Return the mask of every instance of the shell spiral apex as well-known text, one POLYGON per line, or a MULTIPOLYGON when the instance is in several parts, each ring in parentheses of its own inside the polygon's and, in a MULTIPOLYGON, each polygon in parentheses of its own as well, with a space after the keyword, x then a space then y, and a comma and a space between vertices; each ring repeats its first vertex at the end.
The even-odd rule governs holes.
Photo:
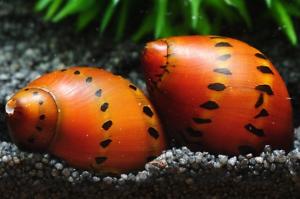
POLYGON ((165 137, 155 110, 150 102, 138 88, 123 78, 112 74, 102 69, 89 67, 70 67, 70 68, 48 73, 33 81, 14 95, 7 103, 6 107, 7 119, 12 140, 21 148, 48 152, 64 160, 73 166, 85 169, 91 169, 102 172, 120 173, 142 168, 144 164, 159 155, 165 148, 165 137))

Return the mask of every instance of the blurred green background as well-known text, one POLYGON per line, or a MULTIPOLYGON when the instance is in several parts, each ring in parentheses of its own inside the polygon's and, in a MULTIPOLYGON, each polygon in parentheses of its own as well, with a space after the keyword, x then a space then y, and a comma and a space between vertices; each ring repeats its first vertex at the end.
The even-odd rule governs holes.
POLYGON ((43 14, 45 20, 57 23, 68 18, 75 20, 74 25, 74 30, 79 31, 90 28, 92 24, 97 24, 100 35, 113 35, 115 41, 119 41, 123 39, 131 39, 136 42, 147 37, 150 38, 159 38, 173 35, 194 34, 219 34, 221 28, 225 25, 242 27, 250 31, 255 25, 254 21, 258 19, 267 24, 276 24, 282 31, 291 45, 298 45, 298 39, 297 31, 295 27, 295 22, 300 18, 300 0, 201 0, 36 0, 35 11, 43 14))

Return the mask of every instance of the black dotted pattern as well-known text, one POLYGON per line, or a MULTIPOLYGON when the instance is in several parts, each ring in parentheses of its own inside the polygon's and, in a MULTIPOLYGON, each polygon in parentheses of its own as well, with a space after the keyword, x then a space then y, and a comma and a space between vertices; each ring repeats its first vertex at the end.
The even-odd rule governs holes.
POLYGON ((212 101, 208 101, 200 105, 200 107, 206 109, 211 110, 220 108, 219 107, 219 106, 216 102, 212 101))
POLYGON ((200 118, 197 117, 193 118, 193 121, 198 124, 202 124, 211 123, 212 122, 211 119, 205 118, 200 118))
POLYGON ((108 109, 109 105, 106 101, 105 103, 102 104, 100 108, 101 111, 104 112, 108 109))
POLYGON ((33 94, 35 96, 39 94, 37 91, 34 91, 33 94))
POLYGON ((143 111, 147 116, 152 117, 153 115, 153 111, 149 108, 151 107, 145 106, 143 107, 143 111))
POLYGON ((62 69, 59 71, 63 72, 67 71, 67 69, 62 69))
POLYGON ((36 130, 40 132, 43 130, 42 127, 38 126, 36 126, 36 130))
POLYGON ((93 79, 92 77, 87 77, 86 79, 86 83, 91 83, 93 79))
POLYGON ((232 75, 231 71, 229 69, 225 68, 217 68, 213 70, 214 72, 219 73, 226 75, 232 75))
POLYGON ((104 163, 107 159, 107 157, 101 156, 95 158, 95 162, 98 164, 100 164, 104 163))
POLYGON ((215 91, 222 91, 227 88, 226 87, 224 84, 220 83, 213 83, 211 84, 210 85, 209 83, 208 88, 215 91))
POLYGON ((255 109, 256 108, 260 107, 263 103, 264 101, 264 98, 262 92, 259 96, 259 97, 255 105, 255 109))
POLYGON ((250 124, 245 125, 245 129, 251 133, 252 133, 257 136, 261 137, 265 135, 263 129, 256 128, 255 126, 249 123, 250 124))
POLYGON ((191 127, 189 127, 186 129, 186 133, 187 132, 189 136, 194 137, 201 137, 203 133, 199 130, 196 130, 191 127))
POLYGON ((159 138, 159 134, 157 130, 155 128, 151 127, 149 127, 148 130, 149 135, 155 139, 158 139, 159 138))
POLYGON ((130 88, 136 91, 137 89, 138 88, 133 85, 129 85, 129 89, 130 88))
POLYGON ((230 43, 226 42, 219 42, 215 44, 215 47, 232 47, 232 45, 230 43))
POLYGON ((265 59, 266 60, 267 59, 266 56, 260 53, 256 53, 255 56, 258 58, 265 59))
POLYGON ((261 117, 265 117, 269 116, 269 114, 267 110, 266 109, 262 109, 260 112, 260 113, 257 114, 254 118, 256 119, 261 117))
POLYGON ((227 60, 232 56, 229 54, 226 54, 222 55, 218 57, 217 56, 217 60, 222 61, 226 61, 227 60))
POLYGON ((111 139, 107 139, 101 142, 100 143, 101 147, 104 148, 108 147, 109 145, 112 141, 111 139))
POLYGON ((272 70, 267 66, 257 66, 257 69, 261 72, 265 74, 274 74, 272 70))
POLYGON ((43 114, 38 117, 40 118, 38 119, 43 120, 47 117, 43 114))
POLYGON ((269 95, 273 95, 274 94, 272 88, 268 85, 259 85, 255 87, 255 89, 263 92, 268 94, 269 95))
POLYGON ((103 90, 99 89, 95 92, 95 94, 97 97, 101 97, 102 91, 103 90))
POLYGON ((43 105, 44 102, 41 100, 39 101, 39 105, 43 105))
POLYGON ((107 120, 104 124, 103 122, 102 128, 107 131, 107 129, 108 131, 110 127, 111 127, 113 123, 110 119, 108 122, 107 120))
POLYGON ((80 73, 81 72, 77 70, 73 73, 76 75, 79 75, 80 73))

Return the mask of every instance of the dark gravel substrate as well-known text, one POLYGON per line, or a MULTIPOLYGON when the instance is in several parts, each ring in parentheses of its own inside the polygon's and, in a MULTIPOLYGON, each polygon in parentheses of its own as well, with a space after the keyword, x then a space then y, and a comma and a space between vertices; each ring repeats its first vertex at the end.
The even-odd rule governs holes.
MULTIPOLYGON (((193 198, 197 197, 210 198, 300 198, 300 127, 295 132, 295 147, 289 154, 279 150, 272 151, 268 146, 259 157, 246 156, 230 157, 219 155, 212 155, 205 152, 192 153, 185 147, 168 150, 153 162, 145 166, 145 170, 132 174, 123 174, 119 176, 104 176, 90 172, 78 170, 70 167, 63 162, 47 154, 40 154, 23 152, 10 142, 4 119, 4 103, 12 93, 43 73, 71 65, 99 65, 129 78, 141 88, 145 87, 139 71, 136 71, 139 61, 138 56, 141 46, 126 42, 115 45, 107 41, 104 43, 96 39, 97 32, 87 32, 81 35, 75 34, 68 22, 56 26, 45 24, 30 12, 31 5, 20 0, 10 1, 0 1, 0 103, 1 107, 0 118, 0 198, 95 198, 101 196, 105 198, 150 198, 154 197, 171 198, 193 198)), ((237 37, 252 44, 263 51, 271 57, 286 81, 293 100, 295 111, 295 126, 299 126, 299 120, 300 84, 300 49, 290 47, 285 40, 276 36, 267 38, 268 32, 262 32, 254 41, 247 37, 241 35, 237 37), (263 42, 263 34, 269 41, 263 42)))

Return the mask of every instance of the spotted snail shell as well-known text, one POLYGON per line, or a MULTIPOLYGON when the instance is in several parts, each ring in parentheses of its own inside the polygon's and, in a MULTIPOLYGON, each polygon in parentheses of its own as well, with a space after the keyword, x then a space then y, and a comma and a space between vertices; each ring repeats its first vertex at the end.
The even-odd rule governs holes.
POLYGON ((256 49, 243 42, 230 38, 218 36, 183 36, 162 39, 147 43, 142 58, 148 89, 154 104, 161 115, 164 123, 168 128, 169 133, 173 135, 178 141, 188 145, 193 150, 205 150, 216 153, 221 153, 233 155, 239 154, 256 153, 260 152, 266 144, 278 148, 287 150, 291 148, 293 136, 292 123, 292 113, 290 99, 285 84, 280 75, 266 56, 256 49))
POLYGON ((127 80, 99 68, 83 67, 70 67, 70 68, 46 74, 35 80, 19 91, 7 102, 6 109, 11 138, 19 147, 35 151, 46 151, 64 160, 74 167, 99 171, 116 173, 125 172, 140 168, 148 161, 159 155, 165 147, 165 140, 159 120, 151 104, 141 91, 127 80))

